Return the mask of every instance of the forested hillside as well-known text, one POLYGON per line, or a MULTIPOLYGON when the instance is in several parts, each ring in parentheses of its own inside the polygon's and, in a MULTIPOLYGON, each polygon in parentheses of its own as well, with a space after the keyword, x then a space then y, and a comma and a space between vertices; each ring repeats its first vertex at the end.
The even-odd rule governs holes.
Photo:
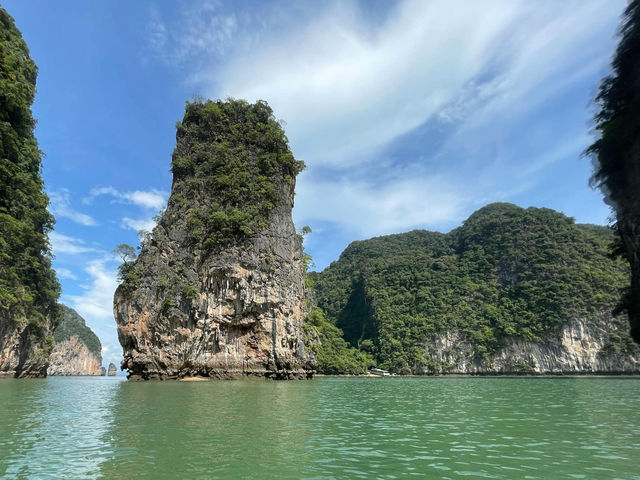
POLYGON ((89 351, 101 358, 101 342, 97 336, 86 324, 85 320, 74 310, 64 305, 59 305, 60 313, 60 321, 54 333, 54 338, 57 343, 70 339, 72 336, 76 336, 81 342, 85 344, 89 351))
MULTIPOLYGON (((432 359, 426 349, 427 343, 443 332, 456 331, 472 346, 477 359, 487 358, 504 346, 509 337, 537 343, 547 334, 572 319, 587 318, 610 312, 618 303, 629 267, 621 261, 612 259, 607 255, 613 238, 612 232, 604 227, 575 224, 573 220, 553 210, 534 208, 524 209, 511 204, 497 203, 482 208, 469 217, 462 226, 446 234, 419 230, 354 242, 323 272, 310 275, 316 290, 317 302, 329 321, 344 332, 344 338, 350 345, 373 355, 379 366, 402 373, 430 370, 432 359)), ((604 340, 609 351, 628 352, 635 347, 624 330, 604 340)), ((625 316, 611 322, 626 322, 625 316)))

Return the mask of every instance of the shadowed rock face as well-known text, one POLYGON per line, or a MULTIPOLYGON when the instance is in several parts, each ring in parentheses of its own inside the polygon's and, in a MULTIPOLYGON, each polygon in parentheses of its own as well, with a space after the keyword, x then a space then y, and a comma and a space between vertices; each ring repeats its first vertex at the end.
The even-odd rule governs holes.
POLYGON ((50 335, 50 325, 38 326, 31 324, 25 324, 5 319, 0 317, 0 377, 15 377, 19 378, 40 377, 46 377, 50 349, 40 340, 50 335))
MULTIPOLYGON (((194 376, 221 378, 252 376, 282 379, 310 377, 316 362, 304 346, 302 325, 305 313, 301 238, 296 232, 291 217, 296 172, 279 162, 278 152, 271 152, 271 165, 258 184, 257 172, 265 159, 265 146, 249 140, 256 125, 241 119, 263 105, 234 104, 239 108, 235 128, 246 131, 246 138, 230 137, 224 127, 198 133, 196 140, 178 131, 178 145, 174 154, 174 181, 167 209, 115 294, 114 311, 124 358, 122 365, 133 379, 175 379, 194 376), (265 217, 258 221, 245 215, 247 206, 241 201, 230 201, 222 181, 233 184, 238 191, 249 192, 263 189, 271 191, 266 210, 256 210, 265 217), (194 158, 194 152, 200 152, 188 173, 176 174, 176 159, 194 158), (237 172, 223 177, 218 172, 238 159, 244 162, 239 172, 254 172, 245 176, 237 172), (194 218, 224 220, 203 229, 194 218), (245 218, 243 226, 237 226, 232 218, 245 218), (207 154, 206 175, 200 157, 207 154), (228 157, 217 144, 234 153, 228 157)), ((227 108, 229 104, 208 102, 202 108, 227 108)), ((187 113, 183 125, 189 129, 187 113)), ((290 155, 285 143, 283 153, 290 155)))

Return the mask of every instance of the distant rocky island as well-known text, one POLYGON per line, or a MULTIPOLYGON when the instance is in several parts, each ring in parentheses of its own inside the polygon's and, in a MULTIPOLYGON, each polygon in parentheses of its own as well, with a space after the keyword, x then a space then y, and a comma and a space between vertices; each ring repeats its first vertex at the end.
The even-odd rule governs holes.
POLYGON ((105 375, 105 370, 102 366, 101 343, 99 339, 91 329, 87 327, 84 319, 74 310, 64 305, 59 305, 61 318, 54 332, 55 343, 50 358, 47 374, 53 376, 100 376, 105 375))
POLYGON ((172 161, 173 185, 167 208, 149 238, 144 241, 137 260, 123 263, 120 270, 122 282, 115 293, 114 311, 124 355, 122 366, 133 379, 177 379, 186 377, 229 378, 252 376, 281 379, 310 377, 315 369, 314 357, 304 344, 303 323, 306 313, 302 242, 294 227, 291 216, 296 176, 305 165, 295 159, 289 149, 286 137, 268 105, 262 101, 252 104, 240 100, 188 102, 183 121, 177 126, 177 142, 172 161))
POLYGON ((521 208, 511 204, 499 203, 486 206, 473 214, 458 228, 446 234, 421 230, 354 242, 323 272, 311 274, 319 307, 309 324, 319 335, 320 342, 315 345, 319 371, 329 373, 363 373, 370 364, 401 374, 607 374, 640 373, 640 350, 629 336, 629 322, 624 315, 612 316, 630 276, 628 264, 610 257, 613 232, 605 227, 575 224, 572 219, 552 210, 543 208, 521 208))
POLYGON ((117 372, 117 368, 115 364, 113 363, 109 363, 108 370, 108 376, 116 376, 117 372))

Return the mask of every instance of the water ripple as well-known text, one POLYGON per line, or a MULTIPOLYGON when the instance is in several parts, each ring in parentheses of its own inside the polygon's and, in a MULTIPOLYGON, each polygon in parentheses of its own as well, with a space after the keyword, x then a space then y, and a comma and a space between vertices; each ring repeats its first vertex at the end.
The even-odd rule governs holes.
POLYGON ((1 381, 0 391, 0 478, 106 478, 110 479, 231 478, 293 478, 316 479, 347 478, 443 478, 540 479, 563 478, 639 479, 637 453, 640 443, 640 379, 612 378, 322 378, 309 382, 128 383, 106 378, 54 378, 41 381, 1 381))

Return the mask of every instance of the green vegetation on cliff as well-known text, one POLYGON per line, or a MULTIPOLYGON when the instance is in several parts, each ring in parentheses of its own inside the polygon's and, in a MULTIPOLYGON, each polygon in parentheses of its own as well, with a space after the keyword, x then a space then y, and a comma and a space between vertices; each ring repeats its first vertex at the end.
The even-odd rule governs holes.
MULTIPOLYGON (((350 345, 372 353, 380 366, 401 373, 429 369, 431 360, 425 349, 425 343, 441 332, 455 330, 462 332, 480 357, 498 350, 507 336, 536 341, 567 320, 611 311, 619 300, 628 270, 623 262, 609 258, 608 253, 613 236, 608 228, 589 225, 576 225, 572 219, 550 209, 521 208, 511 204, 498 203, 486 206, 469 217, 462 226, 446 234, 417 230, 403 234, 391 235, 353 243, 324 272, 311 274, 316 290, 318 306, 323 309, 329 321, 344 332, 344 338, 350 345)), ((610 348, 626 348, 628 338, 611 338, 610 348)))
POLYGON ((75 336, 86 345, 89 350, 101 358, 101 351, 102 347, 99 339, 95 333, 87 326, 85 320, 74 310, 60 303, 59 308, 60 319, 54 333, 54 338, 56 342, 67 340, 72 336, 75 336))
POLYGON ((30 107, 34 99, 37 69, 30 57, 28 49, 12 19, 4 9, 0 8, 0 319, 32 324, 34 328, 45 326, 55 317, 56 301, 59 294, 59 285, 52 269, 47 234, 55 223, 52 216, 46 209, 49 199, 43 191, 43 182, 41 176, 41 153, 34 135, 35 122, 30 107))
POLYGON ((243 100, 228 99, 227 101, 201 101, 187 102, 184 118, 177 125, 177 145, 173 154, 172 167, 174 182, 171 201, 191 205, 201 205, 200 208, 191 208, 187 219, 188 235, 192 242, 206 249, 227 244, 244 236, 255 234, 267 225, 269 215, 283 193, 279 188, 282 178, 293 185, 296 176, 304 167, 304 163, 295 159, 289 149, 287 137, 266 102, 261 101, 251 104, 243 100), (204 197, 216 199, 203 204, 204 197))
POLYGON ((325 318, 324 312, 316 306, 308 315, 303 326, 305 330, 307 342, 316 356, 317 366, 317 372, 324 374, 364 374, 370 366, 375 366, 375 361, 371 355, 350 346, 343 338, 343 332, 325 318))

